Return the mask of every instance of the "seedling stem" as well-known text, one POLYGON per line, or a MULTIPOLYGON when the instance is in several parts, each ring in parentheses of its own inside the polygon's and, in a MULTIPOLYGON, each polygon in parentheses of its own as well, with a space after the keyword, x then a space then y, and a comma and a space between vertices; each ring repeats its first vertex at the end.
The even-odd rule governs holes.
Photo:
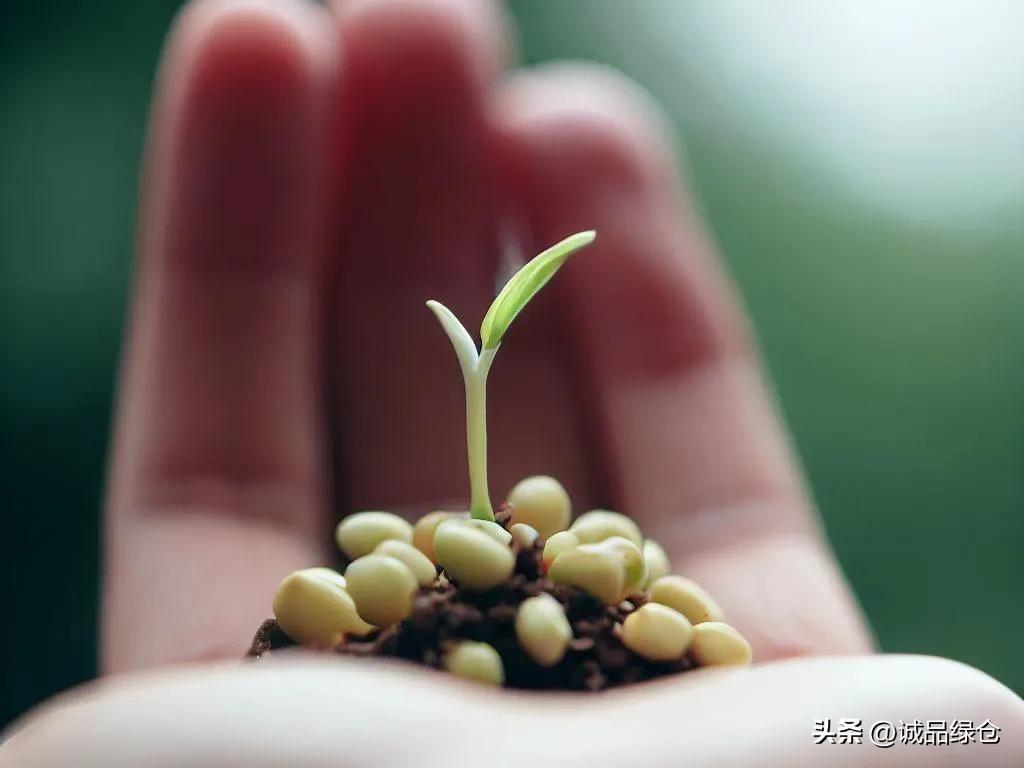
POLYGON ((470 334, 452 312, 439 302, 433 300, 427 301, 427 306, 434 312, 452 343, 459 361, 465 384, 467 446, 471 493, 471 514, 473 518, 495 521, 489 494, 487 474, 486 395, 487 377, 502 338, 513 320, 538 291, 546 284, 572 253, 593 241, 596 235, 592 230, 569 236, 543 252, 520 269, 508 282, 491 305, 481 325, 481 348, 479 352, 470 334))

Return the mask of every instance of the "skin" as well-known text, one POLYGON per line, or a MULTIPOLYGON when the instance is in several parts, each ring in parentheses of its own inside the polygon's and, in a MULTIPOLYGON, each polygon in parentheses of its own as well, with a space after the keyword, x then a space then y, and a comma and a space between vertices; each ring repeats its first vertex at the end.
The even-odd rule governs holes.
POLYGON ((170 35, 159 77, 144 176, 135 296, 123 369, 108 505, 102 679, 49 701, 14 725, 0 751, 0 766, 317 766, 502 764, 530 760, 660 765, 885 765, 1006 765, 1024 762, 1024 703, 998 682, 962 664, 934 658, 871 655, 872 640, 821 532, 768 388, 741 307, 691 205, 658 113, 636 86, 599 67, 567 63, 505 74, 512 37, 497 8, 480 0, 363 0, 324 8, 294 0, 200 0, 185 9, 170 35), (599 502, 630 512, 673 558, 674 568, 706 586, 753 645, 758 663, 748 670, 706 670, 593 698, 497 692, 405 666, 292 656, 255 667, 236 663, 286 572, 331 560, 330 528, 338 510, 429 507, 466 494, 462 389, 447 341, 421 303, 438 295, 462 318, 481 317, 493 293, 499 227, 512 224, 526 255, 579 229, 597 228, 598 242, 569 263, 511 330, 490 384, 492 493, 503 493, 524 475, 544 472, 564 481, 579 511, 599 502), (990 719, 1003 728, 1001 745, 936 748, 812 745, 814 719, 990 719))

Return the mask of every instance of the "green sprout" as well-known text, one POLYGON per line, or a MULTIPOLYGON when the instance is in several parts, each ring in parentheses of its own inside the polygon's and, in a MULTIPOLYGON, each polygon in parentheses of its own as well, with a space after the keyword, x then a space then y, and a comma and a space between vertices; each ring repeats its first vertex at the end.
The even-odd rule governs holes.
POLYGON ((486 395, 486 380, 495 355, 505 334, 513 321, 527 304, 547 283, 573 253, 592 242, 597 234, 593 231, 584 231, 571 235, 542 252, 525 265, 509 280, 488 309, 480 328, 481 348, 479 352, 470 334, 454 314, 440 302, 431 299, 425 303, 434 312, 452 343, 459 362, 465 383, 468 462, 471 488, 471 513, 473 518, 495 521, 489 494, 487 474, 486 395))

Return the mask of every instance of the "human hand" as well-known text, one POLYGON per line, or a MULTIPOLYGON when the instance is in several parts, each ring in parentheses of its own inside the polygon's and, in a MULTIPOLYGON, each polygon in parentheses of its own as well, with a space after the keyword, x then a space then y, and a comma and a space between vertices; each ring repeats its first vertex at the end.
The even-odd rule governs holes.
POLYGON ((635 87, 599 67, 560 64, 498 80, 509 37, 493 7, 477 0, 350 0, 331 12, 295 0, 193 3, 169 40, 154 108, 141 213, 137 286, 122 385, 108 512, 104 663, 112 677, 43 706, 3 748, 0 765, 356 765, 497 763, 557 757, 561 762, 743 764, 962 762, 959 750, 812 745, 814 719, 990 719, 1004 728, 1001 746, 968 746, 971 764, 1009 764, 1023 749, 1021 700, 982 674, 952 662, 913 657, 821 657, 870 652, 870 639, 818 528, 735 298, 688 202, 656 113, 635 87), (752 643, 759 665, 749 670, 696 673, 589 698, 485 691, 405 666, 299 659, 256 666, 192 663, 240 656, 283 574, 329 560, 332 510, 419 505, 466 494, 459 373, 422 300, 437 295, 466 318, 483 314, 499 268, 496 232, 504 223, 534 252, 573 231, 595 227, 600 236, 522 317, 491 379, 492 466, 496 489, 537 471, 564 481, 578 508, 612 500, 669 549, 677 569, 705 584, 752 643), (190 664, 154 674, 138 670, 184 661, 190 664))

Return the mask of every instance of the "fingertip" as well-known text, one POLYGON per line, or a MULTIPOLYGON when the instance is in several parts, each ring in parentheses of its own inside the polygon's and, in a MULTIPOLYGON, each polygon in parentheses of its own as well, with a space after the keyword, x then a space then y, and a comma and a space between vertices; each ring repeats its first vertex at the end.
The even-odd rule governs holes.
POLYGON ((565 61, 522 70, 506 80, 495 103, 499 124, 545 147, 548 155, 561 157, 564 165, 579 164, 606 181, 636 189, 662 186, 680 167, 678 143, 673 139, 670 121, 656 101, 642 86, 613 68, 588 62, 565 61))
POLYGON ((494 113, 506 176, 530 215, 531 235, 543 242, 579 229, 596 229, 601 236, 587 260, 566 266, 565 291, 590 298, 571 313, 588 316, 583 336, 599 336, 607 367, 614 375, 648 379, 749 350, 748 333, 730 288, 679 177, 682 165, 670 123, 653 98, 638 84, 610 67, 583 62, 563 62, 521 71, 506 82, 495 100, 494 113))
POLYGON ((253 265, 275 269, 291 262, 292 250, 273 247, 295 220, 318 208, 325 189, 321 160, 329 116, 329 98, 337 64, 336 43, 326 10, 303 0, 199 0, 186 6, 173 25, 161 71, 152 119, 143 216, 143 258, 163 253, 168 264, 236 267, 240 258, 253 265), (265 247, 245 248, 254 227, 262 227, 265 247))
POLYGON ((321 7, 302 0, 196 0, 182 10, 171 29, 168 57, 181 67, 166 74, 172 77, 180 77, 185 83, 202 85, 238 88, 248 83, 268 90, 309 89, 315 87, 335 58, 335 38, 330 33, 329 17, 321 7))
POLYGON ((452 89, 462 83, 463 87, 485 88, 507 64, 512 54, 512 41, 503 7, 492 0, 334 0, 329 4, 340 22, 347 55, 358 73, 359 65, 373 59, 379 67, 386 67, 392 76, 389 81, 372 77, 375 87, 400 88, 405 84, 424 85, 423 71, 437 72, 441 76, 433 79, 446 89, 452 89), (414 71, 419 74, 415 78, 402 76, 414 71))

